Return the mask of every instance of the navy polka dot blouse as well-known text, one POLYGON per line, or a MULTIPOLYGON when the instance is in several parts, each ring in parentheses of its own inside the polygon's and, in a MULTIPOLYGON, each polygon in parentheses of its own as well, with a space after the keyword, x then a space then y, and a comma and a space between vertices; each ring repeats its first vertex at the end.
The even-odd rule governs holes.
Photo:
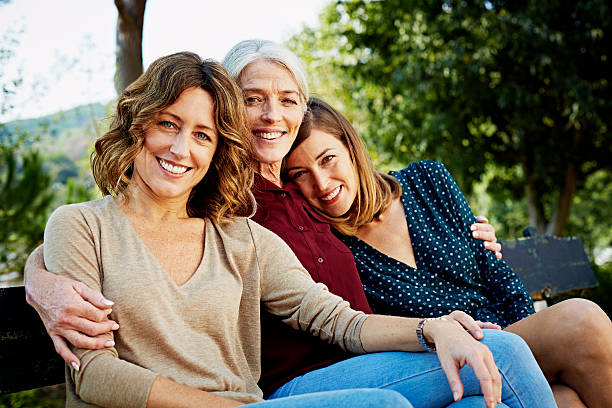
POLYGON ((403 170, 389 173, 402 184, 402 200, 418 270, 383 254, 356 237, 340 236, 353 253, 362 282, 374 313, 422 317, 437 316, 450 313, 454 310, 462 310, 478 320, 496 323, 504 327, 533 313, 533 304, 521 280, 505 262, 496 259, 493 253, 484 249, 482 242, 471 237, 470 227, 476 220, 466 200, 448 171, 441 163, 429 161, 414 162, 403 170))

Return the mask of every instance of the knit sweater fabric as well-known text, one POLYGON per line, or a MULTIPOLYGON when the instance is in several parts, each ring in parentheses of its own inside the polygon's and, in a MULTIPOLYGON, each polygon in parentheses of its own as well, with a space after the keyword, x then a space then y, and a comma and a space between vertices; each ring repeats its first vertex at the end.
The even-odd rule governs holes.
POLYGON ((119 323, 121 329, 107 336, 116 342, 114 347, 101 350, 72 349, 81 360, 80 371, 67 368, 67 406, 145 407, 152 382, 159 374, 185 385, 244 402, 261 401, 262 393, 257 384, 261 368, 260 345, 260 304, 295 329, 306 331, 353 353, 364 353, 359 336, 366 314, 350 309, 347 302, 329 292, 323 283, 315 283, 288 247, 278 236, 245 217, 219 224, 206 218, 203 256, 199 266, 189 280, 181 285, 175 283, 142 241, 112 197, 108 196, 100 200, 60 207, 52 214, 45 231, 45 264, 50 271, 82 282, 115 302, 110 318, 119 323))

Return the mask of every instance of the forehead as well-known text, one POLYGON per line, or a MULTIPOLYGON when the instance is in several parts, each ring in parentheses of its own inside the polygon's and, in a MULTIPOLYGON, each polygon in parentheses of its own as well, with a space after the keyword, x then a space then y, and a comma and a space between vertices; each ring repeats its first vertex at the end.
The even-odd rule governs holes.
POLYGON ((299 93, 299 87, 292 73, 284 66, 277 62, 263 59, 259 59, 246 66, 242 71, 239 77, 239 85, 244 90, 258 90, 284 92, 286 91, 299 93))
POLYGON ((323 130, 313 128, 307 138, 298 146, 295 149, 287 159, 290 166, 303 164, 304 161, 315 161, 321 153, 330 150, 348 152, 343 143, 334 135, 323 130))
POLYGON ((159 114, 171 114, 176 116, 186 122, 198 122, 195 124, 206 126, 215 129, 214 108, 214 102, 210 93, 200 88, 193 87, 185 90, 181 93, 175 102, 162 110, 159 114))

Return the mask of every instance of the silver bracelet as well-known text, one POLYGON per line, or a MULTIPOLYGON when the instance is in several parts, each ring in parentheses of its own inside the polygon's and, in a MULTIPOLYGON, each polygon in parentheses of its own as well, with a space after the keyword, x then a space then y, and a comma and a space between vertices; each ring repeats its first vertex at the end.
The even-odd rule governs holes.
POLYGON ((434 318, 425 318, 419 321, 417 326, 416 331, 417 338, 419 342, 424 349, 429 352, 436 352, 436 348, 434 343, 427 342, 424 336, 423 331, 424 326, 428 321, 435 320, 449 320, 445 317, 438 317, 434 318))

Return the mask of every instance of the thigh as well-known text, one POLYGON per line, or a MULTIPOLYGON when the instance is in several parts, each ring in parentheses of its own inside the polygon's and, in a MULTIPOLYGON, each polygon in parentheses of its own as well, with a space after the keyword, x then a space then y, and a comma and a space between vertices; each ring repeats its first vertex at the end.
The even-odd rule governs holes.
POLYGON ((409 401, 397 392, 391 390, 371 389, 349 389, 343 390, 311 393, 275 399, 247 405, 250 407, 273 408, 335 408, 342 407, 365 408, 413 408, 409 401))
MULTIPOLYGON (((278 389, 270 398, 275 398, 308 393, 353 388, 381 388, 395 390, 411 401, 415 407, 436 408, 443 407, 453 403, 453 396, 445 374, 435 353, 384 352, 361 355, 309 373, 293 379, 278 389)), ((508 406, 537 406, 532 403, 546 397, 545 401, 553 401, 552 392, 525 342, 515 335, 496 330, 486 330, 482 342, 489 347, 502 374, 502 399, 508 406)), ((464 390, 463 397, 474 396, 483 399, 479 382, 471 368, 467 366, 459 371, 464 390)), ((553 406, 547 402, 539 406, 553 406)))
POLYGON ((436 354, 431 353, 382 352, 362 355, 348 359, 330 366, 307 373, 288 382, 271 395, 270 398, 275 398, 323 391, 338 390, 350 388, 381 388, 394 390, 400 393, 418 407, 428 407, 437 408, 447 405, 453 401, 452 393, 449 386, 436 354))
POLYGON ((570 341, 575 342, 579 337, 575 337, 575 327, 577 322, 572 315, 573 313, 564 302, 546 308, 507 327, 504 330, 518 335, 523 338, 530 348, 540 367, 549 381, 557 381, 559 374, 563 369, 568 360, 566 358, 570 341))

